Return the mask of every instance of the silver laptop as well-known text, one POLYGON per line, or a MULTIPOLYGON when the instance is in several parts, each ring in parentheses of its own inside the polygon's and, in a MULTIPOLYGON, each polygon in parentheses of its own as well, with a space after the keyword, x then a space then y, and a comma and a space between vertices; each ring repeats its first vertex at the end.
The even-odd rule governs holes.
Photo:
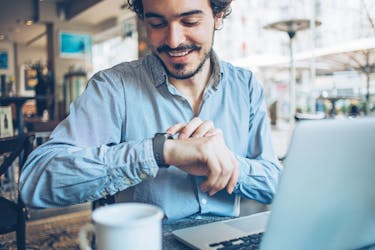
POLYGON ((173 231, 174 236, 184 243, 196 249, 218 249, 223 248, 224 244, 214 245, 234 238, 232 246, 244 243, 241 237, 264 232, 260 245, 260 250, 296 250, 375 249, 375 227, 375 118, 358 119, 307 121, 298 123, 293 134, 281 180, 270 212, 265 212, 239 218, 173 231))

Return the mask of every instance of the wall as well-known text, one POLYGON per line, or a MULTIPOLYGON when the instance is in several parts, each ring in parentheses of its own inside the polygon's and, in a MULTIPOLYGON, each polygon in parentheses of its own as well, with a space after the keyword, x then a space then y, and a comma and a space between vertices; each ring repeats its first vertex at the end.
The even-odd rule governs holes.
POLYGON ((42 65, 46 65, 47 59, 47 53, 45 48, 41 47, 17 45, 17 63, 16 67, 17 85, 17 94, 23 96, 32 96, 35 94, 34 91, 25 91, 25 77, 24 72, 27 67, 39 63, 42 65))
POLYGON ((77 66, 85 68, 91 66, 90 58, 65 58, 60 56, 59 49, 60 44, 58 38, 61 31, 67 32, 83 34, 91 34, 93 31, 93 27, 83 24, 79 24, 69 21, 65 21, 63 16, 59 16, 60 14, 56 8, 55 4, 52 2, 45 2, 40 3, 40 22, 53 23, 53 38, 54 56, 53 54, 55 69, 55 80, 57 85, 61 85, 63 82, 63 78, 64 74, 68 71, 71 66, 77 66))
POLYGON ((55 74, 55 80, 57 85, 63 85, 63 80, 64 74, 68 72, 71 67, 81 68, 87 71, 91 69, 92 65, 91 61, 91 57, 78 57, 74 58, 64 57, 60 55, 59 48, 60 44, 59 43, 59 36, 60 32, 65 32, 81 34, 92 34, 92 27, 81 25, 77 26, 63 23, 55 23, 54 28, 54 52, 55 74))
POLYGON ((80 57, 72 58, 64 57, 60 55, 60 49, 59 36, 61 32, 75 33, 80 34, 88 34, 92 35, 95 31, 94 27, 87 24, 74 22, 75 21, 66 21, 63 15, 61 15, 53 2, 44 1, 40 3, 40 21, 46 23, 52 23, 52 32, 53 42, 52 40, 53 52, 52 50, 53 55, 50 55, 50 58, 53 58, 53 62, 55 85, 55 111, 56 117, 62 118, 62 112, 59 107, 63 100, 63 93, 64 75, 72 68, 78 68, 87 71, 91 69, 92 65, 91 61, 91 57, 80 57))
POLYGON ((45 64, 47 60, 47 56, 46 49, 42 47, 31 47, 21 46, 17 46, 18 50, 18 60, 17 60, 19 65, 32 63, 33 64, 40 62, 43 64, 45 64))

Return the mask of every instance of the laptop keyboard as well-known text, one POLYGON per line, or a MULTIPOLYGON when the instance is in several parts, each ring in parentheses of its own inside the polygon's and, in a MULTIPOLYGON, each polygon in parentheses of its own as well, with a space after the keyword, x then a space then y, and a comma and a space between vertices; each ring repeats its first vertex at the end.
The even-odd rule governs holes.
POLYGON ((242 237, 229 240, 216 243, 213 243, 209 245, 211 248, 219 250, 235 250, 233 249, 240 250, 258 250, 259 248, 263 233, 256 233, 258 234, 254 234, 242 237))

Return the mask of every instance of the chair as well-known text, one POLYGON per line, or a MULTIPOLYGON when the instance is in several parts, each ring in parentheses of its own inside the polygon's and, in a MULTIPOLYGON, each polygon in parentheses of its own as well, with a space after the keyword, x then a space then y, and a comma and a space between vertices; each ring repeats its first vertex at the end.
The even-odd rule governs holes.
MULTIPOLYGON (((26 208, 17 190, 17 200, 15 202, 0 195, 0 234, 4 234, 16 231, 17 249, 25 249, 26 237, 26 208)), ((8 169, 13 166, 17 159, 19 159, 19 167, 18 172, 19 174, 28 155, 32 150, 34 135, 22 135, 18 136, 0 139, 0 153, 3 157, 3 160, 0 166, 0 177, 7 172, 8 169)))

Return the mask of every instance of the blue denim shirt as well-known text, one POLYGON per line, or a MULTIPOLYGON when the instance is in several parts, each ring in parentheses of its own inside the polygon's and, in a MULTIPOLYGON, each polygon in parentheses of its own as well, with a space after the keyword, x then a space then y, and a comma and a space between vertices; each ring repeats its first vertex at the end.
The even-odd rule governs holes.
POLYGON ((180 122, 188 123, 194 116, 194 112, 186 99, 169 81, 162 65, 153 54, 136 61, 122 63, 110 69, 98 72, 89 81, 86 90, 70 107, 70 115, 58 125, 51 135, 50 140, 33 151, 26 162, 20 178, 20 190, 25 203, 35 207, 55 207, 69 205, 98 199, 109 194, 113 195, 134 185, 134 201, 156 204, 163 209, 168 219, 177 219, 198 213, 228 216, 238 216, 240 195, 267 204, 272 201, 281 168, 272 147, 269 124, 262 87, 251 72, 218 60, 214 53, 214 63, 217 72, 213 74, 204 94, 198 117, 203 120, 212 120, 216 128, 222 129, 226 144, 236 156, 240 164, 241 170, 238 182, 232 195, 223 190, 211 197, 206 193, 200 192, 199 185, 206 177, 193 177, 174 166, 159 169, 153 156, 152 139, 155 133, 164 131, 171 126, 180 122))

